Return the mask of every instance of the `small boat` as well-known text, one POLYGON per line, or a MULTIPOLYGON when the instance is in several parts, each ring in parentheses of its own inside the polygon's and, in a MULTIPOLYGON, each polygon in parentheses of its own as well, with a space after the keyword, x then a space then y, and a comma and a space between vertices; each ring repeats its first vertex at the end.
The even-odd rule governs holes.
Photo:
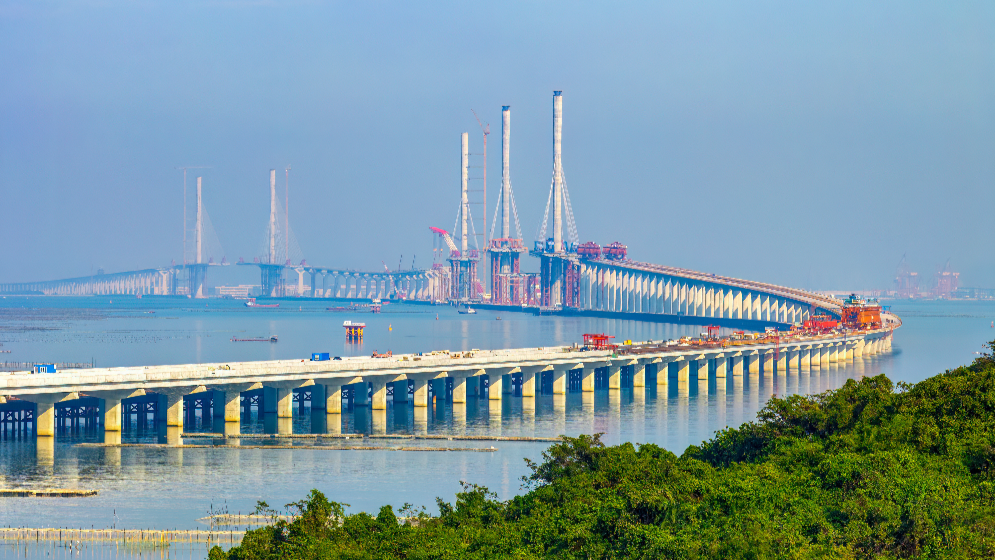
POLYGON ((233 342, 246 342, 244 341, 253 342, 269 342, 273 343, 278 342, 278 338, 276 334, 267 338, 266 337, 250 338, 237 338, 233 336, 231 340, 233 342))
POLYGON ((462 307, 457 307, 457 310, 459 314, 474 314, 478 313, 471 307, 468 304, 462 307))
POLYGON ((256 303, 256 298, 250 298, 244 305, 251 308, 279 308, 279 303, 271 304, 262 304, 256 303))

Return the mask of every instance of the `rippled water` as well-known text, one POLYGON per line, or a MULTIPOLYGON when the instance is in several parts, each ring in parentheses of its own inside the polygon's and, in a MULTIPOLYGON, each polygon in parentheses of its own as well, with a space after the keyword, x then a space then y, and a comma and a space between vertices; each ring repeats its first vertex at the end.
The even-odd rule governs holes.
MULTIPOLYGON (((0 486, 68 487, 100 490, 97 497, 74 499, 0 499, 0 525, 42 527, 205 528, 198 520, 212 511, 249 512, 259 499, 278 506, 300 499, 313 487, 332 499, 350 504, 349 511, 375 511, 384 503, 399 506, 407 502, 433 509, 436 496, 451 501, 463 481, 484 484, 504 498, 521 491, 521 477, 528 472, 522 458, 538 459, 549 443, 504 441, 372 440, 334 440, 331 444, 387 447, 373 450, 307 448, 314 440, 279 441, 240 439, 243 446, 277 443, 301 446, 293 449, 220 448, 99 448, 74 445, 97 437, 60 435, 50 448, 31 441, 0 440, 0 486), (401 446, 484 448, 488 451, 426 451, 393 449, 401 446)), ((607 332, 621 339, 662 339, 697 333, 701 327, 588 318, 539 317, 482 311, 476 316, 459 316, 449 307, 391 306, 381 316, 324 313, 325 304, 312 303, 275 310, 249 310, 234 302, 196 302, 159 299, 115 300, 10 297, 0 300, 0 342, 13 352, 2 359, 21 361, 95 361, 99 365, 127 365, 305 357, 318 350, 351 356, 390 349, 396 352, 537 346, 576 342, 584 332, 607 332), (369 327, 363 346, 346 345, 341 326, 343 319, 365 320, 369 327), (231 343, 231 336, 279 334, 280 343, 231 343)), ((848 378, 884 373, 893 379, 913 382, 972 360, 983 343, 994 338, 995 304, 986 302, 898 302, 892 308, 906 323, 895 335, 892 353, 785 375, 755 375, 664 386, 537 397, 533 403, 510 397, 498 404, 472 400, 464 406, 442 405, 424 411, 401 405, 378 414, 360 407, 341 416, 341 432, 364 432, 533 436, 603 432, 607 442, 655 442, 677 453, 711 436, 717 429, 750 420, 772 394, 812 393, 838 387, 848 378)), ((295 410, 294 433, 327 432, 322 421, 313 422, 307 409, 295 410)), ((156 442, 162 436, 153 428, 125 430, 123 442, 156 442)), ((243 421, 242 432, 265 432, 265 426, 254 416, 243 421)))

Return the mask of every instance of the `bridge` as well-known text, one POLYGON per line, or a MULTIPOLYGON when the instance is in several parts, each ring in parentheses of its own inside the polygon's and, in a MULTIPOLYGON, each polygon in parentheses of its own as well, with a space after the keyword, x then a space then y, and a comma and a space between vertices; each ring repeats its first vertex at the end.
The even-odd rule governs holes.
MULTIPOLYGON (((123 272, 94 275, 60 280, 16 283, 0 283, 0 293, 57 295, 68 296, 113 295, 177 295, 179 280, 187 273, 186 269, 204 268, 208 265, 188 265, 123 272)), ((203 271, 198 275, 203 277, 203 271)))
POLYGON ((306 293, 312 298, 377 299, 394 299, 443 302, 447 300, 448 288, 444 272, 438 269, 372 272, 312 266, 303 261, 298 265, 277 265, 258 262, 251 263, 239 262, 238 265, 259 266, 261 275, 261 292, 270 297, 287 296, 286 274, 296 272, 298 280, 295 292, 300 297, 306 293), (309 277, 308 288, 304 283, 305 276, 309 277))
POLYGON ((839 316, 841 305, 836 299, 805 291, 776 285, 627 260, 591 260, 576 255, 540 253, 540 258, 548 261, 559 260, 557 267, 565 271, 559 292, 555 283, 549 291, 545 303, 552 308, 576 312, 599 312, 624 315, 634 318, 650 318, 676 321, 691 318, 717 323, 793 324, 803 322, 812 315, 823 313, 839 316))
MULTIPOLYGON (((532 399, 545 388, 554 395, 571 391, 594 392, 596 374, 601 373, 609 391, 621 390, 624 376, 633 387, 688 383, 690 379, 744 377, 757 384, 756 375, 785 375, 889 352, 897 318, 887 315, 881 328, 857 331, 847 330, 818 334, 805 332, 753 340, 655 341, 600 350, 574 346, 456 352, 445 351, 371 358, 345 358, 325 361, 293 360, 65 370, 57 373, 0 372, 0 431, 6 432, 8 426, 30 425, 35 436, 46 438, 56 435, 56 410, 84 398, 103 400, 97 420, 105 432, 121 433, 123 400, 159 395, 158 420, 175 429, 183 427, 185 418, 193 419, 194 399, 200 398, 202 414, 207 415, 203 396, 210 393, 211 415, 224 421, 225 434, 237 434, 243 409, 252 402, 246 394, 260 391, 276 404, 271 408, 278 418, 291 418, 295 392, 306 392, 313 408, 329 415, 341 415, 344 402, 379 410, 400 406, 430 407, 430 394, 437 403, 465 404, 470 397, 496 401, 508 398, 532 399), (20 411, 21 416, 11 416, 10 410, 20 411)), ((340 417, 329 421, 341 425, 340 417)))
MULTIPOLYGON (((841 301, 798 289, 628 259, 627 247, 618 242, 602 247, 592 242, 580 243, 566 182, 561 155, 563 94, 556 90, 553 97, 553 170, 545 213, 532 252, 525 249, 510 181, 510 106, 502 109, 502 183, 489 241, 484 233, 484 250, 470 248, 468 240, 478 237, 470 211, 468 180, 469 168, 468 133, 461 134, 460 204, 453 236, 460 240, 458 246, 446 230, 431 228, 445 240, 450 250, 447 266, 439 262, 429 270, 357 271, 309 265, 297 257, 300 252, 289 226, 289 214, 277 197, 276 170, 269 171, 270 210, 265 251, 249 263, 240 258, 238 264, 259 267, 261 295, 272 297, 298 296, 323 298, 384 299, 480 304, 510 310, 568 314, 589 314, 655 320, 723 324, 759 329, 767 325, 793 325, 817 314, 841 315, 841 301), (540 273, 521 273, 520 256, 526 252, 539 260, 540 273), (486 294, 477 270, 481 255, 489 255, 491 267, 484 267, 484 276, 490 275, 490 292, 486 294)), ((178 266, 46 282, 0 284, 0 293, 43 293, 47 295, 183 295, 206 297, 203 287, 208 269, 214 264, 204 243, 205 228, 212 231, 202 204, 201 182, 198 176, 193 262, 178 266)))

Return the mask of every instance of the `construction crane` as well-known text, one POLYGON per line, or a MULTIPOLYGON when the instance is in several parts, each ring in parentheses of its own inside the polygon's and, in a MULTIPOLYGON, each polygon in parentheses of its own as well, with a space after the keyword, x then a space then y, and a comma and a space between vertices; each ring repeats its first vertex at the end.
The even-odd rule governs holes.
POLYGON ((460 252, 451 236, 446 230, 439 228, 430 226, 429 229, 435 233, 443 239, 449 248, 451 257, 459 258, 460 252))
POLYGON ((397 293, 394 276, 390 274, 390 270, 383 260, 381 261, 390 280, 390 293, 397 293))

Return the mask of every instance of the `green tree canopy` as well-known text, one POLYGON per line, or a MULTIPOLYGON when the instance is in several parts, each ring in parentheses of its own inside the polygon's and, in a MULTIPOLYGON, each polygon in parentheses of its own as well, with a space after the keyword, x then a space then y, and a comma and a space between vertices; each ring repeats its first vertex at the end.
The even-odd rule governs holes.
POLYGON ((525 493, 503 502, 485 488, 466 483, 453 504, 438 499, 439 516, 431 516, 406 506, 400 518, 388 505, 375 517, 362 513, 345 516, 343 505, 329 501, 317 490, 293 506, 299 515, 293 520, 247 532, 242 543, 227 552, 214 548, 210 560, 336 558, 578 558, 972 558, 995 557, 995 359, 988 353, 971 365, 946 372, 913 385, 893 383, 884 375, 849 381, 839 389, 816 395, 771 399, 753 422, 721 431, 713 439, 677 455, 654 444, 605 446, 598 434, 564 438, 546 450, 540 463, 530 463, 525 493))

